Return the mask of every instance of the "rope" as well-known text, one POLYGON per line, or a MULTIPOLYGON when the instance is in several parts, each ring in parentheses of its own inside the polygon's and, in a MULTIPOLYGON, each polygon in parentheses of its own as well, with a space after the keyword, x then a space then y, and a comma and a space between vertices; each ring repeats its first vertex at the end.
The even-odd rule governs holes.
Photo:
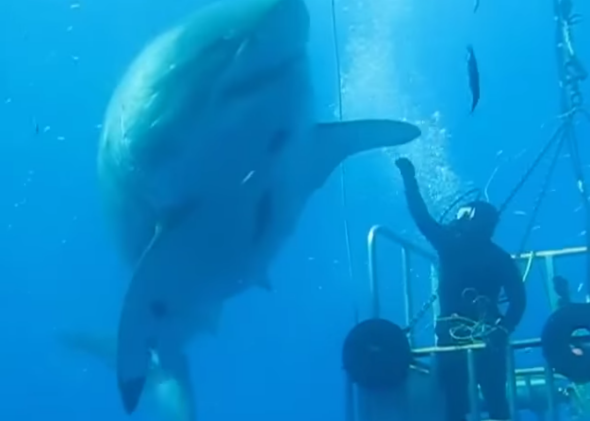
POLYGON ((553 175, 559 159, 561 150, 566 142, 564 137, 562 137, 559 142, 554 156, 550 164, 550 166, 544 181, 541 191, 537 197, 529 221, 522 239, 518 254, 519 255, 524 254, 526 245, 534 227, 540 209, 549 189, 553 175))
MULTIPOLYGON (((348 272, 350 284, 352 288, 354 282, 352 256, 350 236, 350 228, 346 212, 348 200, 346 185, 346 174, 345 161, 340 166, 340 178, 341 182, 340 185, 342 201, 342 205, 344 210, 344 231, 348 265, 348 272)), ((331 0, 331 11, 333 35, 335 46, 336 76, 338 81, 337 98, 337 116, 340 122, 343 120, 343 108, 341 78, 341 60, 338 45, 338 35, 335 0, 331 0)), ((358 308, 355 307, 354 312, 355 321, 359 319, 358 308)))
MULTIPOLYGON (((571 0, 554 0, 554 8, 556 16, 556 49, 558 64, 558 73, 561 86, 561 105, 563 112, 559 117, 563 120, 561 125, 539 154, 530 167, 500 207, 500 213, 504 212, 507 207, 529 178, 553 145, 558 142, 557 150, 551 164, 543 186, 534 206, 532 214, 521 244, 520 253, 524 252, 526 244, 531 233, 543 200, 546 196, 561 151, 564 145, 567 145, 570 152, 572 168, 576 179, 577 185, 582 197, 582 203, 586 213, 585 223, 586 227, 586 245, 590 250, 590 205, 579 150, 579 146, 575 134, 574 124, 576 116, 581 116, 590 121, 590 114, 584 108, 584 100, 579 84, 587 78, 588 74, 576 55, 573 45, 571 27, 579 21, 579 15, 573 13, 571 0)), ((587 296, 590 296, 590 255, 587 259, 587 296)))
POLYGON ((557 141, 560 141, 562 135, 566 128, 562 125, 556 131, 537 156, 531 165, 515 186, 510 192, 505 200, 498 208, 499 216, 503 213, 532 175, 541 162, 557 141))
POLYGON ((448 328, 449 334, 454 341, 475 343, 485 341, 495 330, 503 330, 508 336, 508 332, 505 328, 498 324, 493 324, 480 320, 475 320, 457 315, 438 318, 438 322, 447 322, 453 325, 448 328))
MULTIPOLYGON (((554 9, 557 23, 556 28, 556 52, 558 63, 558 73, 562 90, 562 112, 560 116, 563 122, 520 181, 510 193, 499 209, 503 212, 532 174, 540 162, 556 141, 561 141, 573 133, 573 124, 576 116, 581 115, 590 120, 589 113, 583 108, 584 100, 579 84, 589 76, 582 64, 578 59, 574 49, 571 30, 572 26, 579 21, 579 15, 573 13, 571 0, 554 0, 554 9)), ((576 153, 572 153, 572 164, 579 180, 584 178, 581 171, 582 163, 574 158, 576 153)))

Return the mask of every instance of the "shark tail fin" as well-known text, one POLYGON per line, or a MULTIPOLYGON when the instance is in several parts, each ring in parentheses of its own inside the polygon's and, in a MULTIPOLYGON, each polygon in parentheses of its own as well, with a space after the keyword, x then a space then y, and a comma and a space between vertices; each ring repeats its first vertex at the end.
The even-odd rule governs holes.
POLYGON ((358 120, 353 121, 318 124, 315 129, 315 139, 316 155, 315 168, 316 172, 312 177, 315 189, 321 187, 330 175, 346 158, 359 153, 375 149, 397 146, 408 143, 420 136, 421 132, 417 126, 406 122, 391 120, 358 120))

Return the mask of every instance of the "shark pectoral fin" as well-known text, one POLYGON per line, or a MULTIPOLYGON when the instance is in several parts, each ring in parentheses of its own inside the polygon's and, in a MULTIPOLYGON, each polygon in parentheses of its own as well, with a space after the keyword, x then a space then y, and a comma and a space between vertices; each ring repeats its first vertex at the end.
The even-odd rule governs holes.
POLYGON ((312 176, 313 189, 321 187, 333 171, 347 158, 355 154, 375 149, 390 147, 406 144, 420 136, 421 132, 417 126, 406 122, 390 120, 359 120, 354 121, 318 124, 315 130, 315 144, 316 148, 315 167, 315 172, 312 176))
POLYGON ((82 352, 90 355, 98 359, 110 368, 114 369, 117 351, 116 346, 116 340, 114 337, 105 335, 91 334, 84 332, 65 332, 58 335, 57 340, 65 347, 77 352, 82 352))

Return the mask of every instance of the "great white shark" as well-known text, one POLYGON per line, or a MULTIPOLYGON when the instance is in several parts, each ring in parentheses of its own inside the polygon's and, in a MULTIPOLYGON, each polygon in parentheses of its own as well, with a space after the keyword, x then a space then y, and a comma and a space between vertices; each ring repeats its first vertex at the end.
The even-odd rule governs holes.
POLYGON ((221 0, 200 9, 184 21, 166 31, 150 42, 133 62, 113 94, 105 116, 98 154, 98 172, 104 205, 121 255, 131 270, 131 279, 123 304, 118 325, 116 367, 119 389, 125 410, 131 414, 137 407, 156 355, 160 366, 172 372, 186 371, 185 345, 199 331, 215 332, 224 301, 254 286, 270 289, 268 268, 294 230, 309 197, 323 185, 331 174, 347 157, 366 151, 406 144, 421 135, 418 127, 402 121, 373 120, 321 123, 315 120, 313 88, 307 51, 309 16, 303 0, 221 0))

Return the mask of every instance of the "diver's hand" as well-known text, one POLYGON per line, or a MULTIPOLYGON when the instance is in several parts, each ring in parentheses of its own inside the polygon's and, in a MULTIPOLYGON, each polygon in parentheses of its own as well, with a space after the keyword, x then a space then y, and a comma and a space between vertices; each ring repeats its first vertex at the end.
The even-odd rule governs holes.
POLYGON ((399 170, 401 175, 404 179, 413 178, 415 177, 415 168, 411 161, 408 159, 404 157, 400 158, 398 158, 395 162, 395 163, 399 170))

